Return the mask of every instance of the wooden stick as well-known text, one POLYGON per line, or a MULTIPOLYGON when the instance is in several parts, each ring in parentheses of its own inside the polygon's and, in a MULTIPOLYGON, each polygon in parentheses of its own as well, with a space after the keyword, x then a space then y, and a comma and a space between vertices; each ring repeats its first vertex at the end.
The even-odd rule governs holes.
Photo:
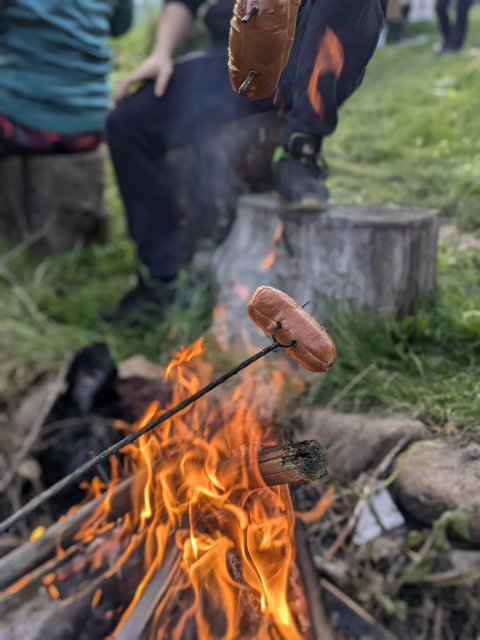
POLYGON ((261 480, 256 470, 256 464, 249 462, 248 451, 241 455, 233 457, 220 463, 217 468, 217 476, 221 479, 235 473, 241 474, 244 468, 248 474, 248 488, 257 488, 262 486, 262 480, 268 486, 273 486, 320 478, 325 474, 327 463, 327 450, 316 441, 312 440, 295 443, 291 443, 273 446, 258 452, 258 468, 260 472, 261 480))
POLYGON ((160 566, 154 571, 150 580, 141 595, 133 610, 123 624, 111 636, 116 640, 136 640, 142 637, 157 607, 162 599, 166 594, 174 578, 180 564, 182 555, 180 550, 175 544, 174 538, 165 551, 165 556, 160 566))
MULTIPOLYGON (((85 522, 106 498, 107 494, 82 506, 70 516, 48 528, 42 537, 34 542, 27 542, 0 560, 0 590, 4 589, 12 584, 52 557, 58 544, 65 549, 73 543, 75 536, 85 522)), ((327 452, 317 441, 307 441, 298 443, 278 445, 261 450, 258 455, 258 468, 266 485, 271 486, 318 478, 325 473, 327 462, 327 452)), ((147 477, 147 469, 142 470, 118 484, 111 493, 111 505, 109 513, 112 520, 121 517, 132 509, 132 505, 141 494, 147 477)), ((254 464, 249 461, 248 454, 242 454, 223 461, 218 466, 218 475, 220 479, 236 474, 239 479, 239 488, 245 488, 242 479, 242 470, 246 469, 249 488, 256 488, 262 485, 254 464)))

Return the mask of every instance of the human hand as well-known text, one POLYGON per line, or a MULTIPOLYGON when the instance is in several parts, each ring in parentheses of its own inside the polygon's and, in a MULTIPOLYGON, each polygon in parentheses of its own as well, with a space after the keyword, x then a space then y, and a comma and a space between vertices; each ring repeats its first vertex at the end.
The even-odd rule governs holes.
POLYGON ((173 72, 174 64, 171 56, 159 54, 152 54, 141 63, 136 69, 126 76, 119 86, 114 95, 115 104, 124 98, 127 93, 130 86, 135 83, 144 80, 155 80, 154 91, 154 96, 159 97, 164 95, 167 86, 173 72))

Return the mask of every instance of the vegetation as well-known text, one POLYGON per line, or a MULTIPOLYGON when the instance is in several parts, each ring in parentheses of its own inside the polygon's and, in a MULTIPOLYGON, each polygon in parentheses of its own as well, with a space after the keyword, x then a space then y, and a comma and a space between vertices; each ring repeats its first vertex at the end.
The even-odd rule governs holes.
MULTIPOLYGON (((480 51, 467 50, 459 55, 434 58, 431 53, 434 34, 423 45, 393 45, 376 52, 362 87, 342 110, 340 128, 324 147, 331 168, 330 186, 334 200, 346 202, 394 202, 441 208, 446 218, 466 231, 480 227, 480 124, 478 83, 480 76, 480 51)), ((27 388, 53 372, 76 348, 105 339, 117 361, 139 352, 164 363, 174 349, 208 331, 214 299, 212 286, 184 270, 181 275, 178 298, 164 321, 132 329, 122 326, 111 327, 98 320, 98 309, 115 303, 128 287, 138 266, 133 247, 126 234, 122 209, 110 168, 106 200, 114 217, 108 242, 77 248, 67 255, 44 258, 25 252, 13 258, 5 247, 0 254, 0 392, 5 410, 13 410, 27 388), (186 292, 193 297, 189 308, 182 308, 186 292)), ((339 343, 339 361, 330 374, 320 378, 306 392, 307 400, 341 408, 366 410, 374 406, 386 406, 408 411, 439 427, 446 425, 471 429, 480 424, 480 258, 477 252, 459 250, 452 242, 443 241, 439 252, 438 291, 416 315, 398 323, 389 317, 376 322, 364 312, 337 309, 327 326, 339 343)), ((153 20, 131 32, 116 44, 114 82, 146 54, 154 33, 153 20)), ((480 7, 474 7, 469 47, 473 44, 480 22, 480 7)))

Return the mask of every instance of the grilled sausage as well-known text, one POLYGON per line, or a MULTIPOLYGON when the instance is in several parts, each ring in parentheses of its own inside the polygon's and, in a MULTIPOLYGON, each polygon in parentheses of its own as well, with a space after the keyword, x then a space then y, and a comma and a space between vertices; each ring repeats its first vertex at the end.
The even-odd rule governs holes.
POLYGON ((334 364, 337 354, 335 344, 323 327, 288 295, 278 290, 268 286, 262 286, 256 290, 248 305, 248 315, 256 324, 269 334, 274 330, 277 323, 281 322, 281 328, 276 332, 275 337, 280 343, 285 344, 295 341, 297 345, 286 349, 288 354, 308 370, 314 372, 325 372, 334 364))
POLYGON ((276 89, 280 76, 288 61, 295 32, 297 11, 301 0, 237 0, 234 9, 234 14, 231 21, 229 43, 229 71, 233 88, 252 100, 266 98, 276 89))

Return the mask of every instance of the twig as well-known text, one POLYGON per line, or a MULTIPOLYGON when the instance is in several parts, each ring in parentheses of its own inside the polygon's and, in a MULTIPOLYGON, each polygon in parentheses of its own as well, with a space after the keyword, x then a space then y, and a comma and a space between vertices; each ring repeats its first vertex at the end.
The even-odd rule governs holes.
POLYGON ((341 533, 325 554, 324 558, 328 563, 344 543, 346 539, 353 529, 360 514, 370 495, 376 492, 375 485, 379 476, 386 471, 397 455, 407 443, 411 435, 406 435, 397 443, 383 459, 366 482, 363 492, 363 496, 356 505, 353 512, 341 533))
POLYGON ((9 251, 3 255, 0 261, 0 267, 4 266, 23 253, 49 232, 57 216, 50 214, 47 219, 41 227, 9 251))
POLYGON ((39 435, 44 422, 47 417, 63 386, 68 365, 67 362, 60 370, 46 397, 44 402, 30 431, 18 452, 14 456, 10 468, 5 474, 0 483, 0 493, 4 492, 15 476, 21 463, 29 453, 37 439, 39 435))

